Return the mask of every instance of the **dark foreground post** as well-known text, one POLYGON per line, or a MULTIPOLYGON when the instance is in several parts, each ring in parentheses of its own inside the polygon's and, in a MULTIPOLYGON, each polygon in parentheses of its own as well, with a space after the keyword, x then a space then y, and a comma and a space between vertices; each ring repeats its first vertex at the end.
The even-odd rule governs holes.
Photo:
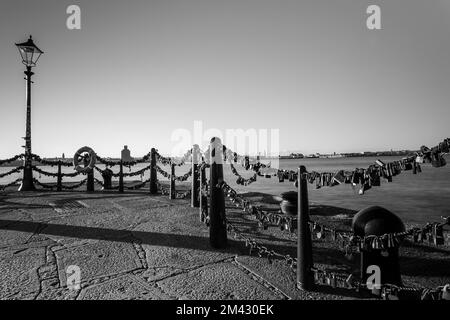
MULTIPOLYGON (((95 170, 91 169, 87 172, 87 176, 86 191, 88 192, 92 192, 95 190, 94 187, 94 171, 95 170)), ((84 166, 87 167, 89 163, 88 157, 84 157, 84 166)))
POLYGON ((124 192, 124 188, 123 173, 123 164, 122 160, 120 160, 119 169, 119 192, 123 193, 124 192))
MULTIPOLYGON (((207 201, 208 201, 207 195, 203 194, 203 187, 206 183, 206 171, 204 166, 202 166, 200 172, 200 185, 201 185, 199 197, 199 214, 200 220, 201 222, 205 222, 206 218, 208 215, 208 205, 207 201)), ((207 192, 207 190, 204 191, 207 192)))
POLYGON ((210 243, 213 248, 225 248, 227 244, 227 239, 225 215, 225 200, 223 191, 219 185, 223 180, 223 147, 220 139, 216 137, 211 139, 210 150, 210 160, 211 158, 210 168, 210 243))
POLYGON ((59 159, 58 163, 58 167, 57 180, 57 191, 62 191, 62 179, 61 166, 61 162, 59 159))
POLYGON ((151 159, 150 166, 151 164, 150 173, 150 194, 157 194, 158 189, 157 186, 157 181, 156 162, 156 152, 155 148, 152 148, 151 151, 151 159))
POLYGON ((175 180, 175 164, 172 163, 171 166, 170 186, 169 198, 171 199, 175 199, 176 197, 175 180))
POLYGON ((305 176, 306 170, 305 166, 300 166, 298 170, 298 222, 297 229, 298 234, 297 253, 297 288, 305 290, 311 290, 313 287, 313 278, 311 268, 313 266, 312 253, 312 244, 309 226, 309 209, 307 185, 307 181, 305 176))
POLYGON ((199 188, 200 184, 199 181, 198 164, 200 161, 200 154, 199 147, 196 143, 192 149, 192 173, 191 194, 191 207, 199 207, 199 188))

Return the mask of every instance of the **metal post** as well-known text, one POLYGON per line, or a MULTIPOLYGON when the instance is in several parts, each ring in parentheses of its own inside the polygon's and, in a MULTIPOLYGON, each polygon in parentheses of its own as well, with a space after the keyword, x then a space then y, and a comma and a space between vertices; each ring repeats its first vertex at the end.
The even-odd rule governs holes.
POLYGON ((170 187, 169 198, 171 199, 175 199, 176 197, 175 180, 175 164, 171 164, 171 170, 170 183, 170 187))
POLYGON ((225 248, 227 244, 226 221, 225 202, 223 190, 221 189, 219 185, 223 180, 223 147, 220 139, 216 137, 211 139, 210 150, 210 160, 211 158, 210 170, 210 243, 213 248, 225 248))
POLYGON ((123 193, 124 192, 124 188, 123 173, 123 164, 122 160, 120 160, 119 169, 119 192, 123 193))
POLYGON ((58 167, 57 180, 57 191, 62 191, 62 177, 61 166, 61 162, 59 159, 58 163, 58 167))
POLYGON ((34 73, 31 71, 31 67, 27 66, 25 73, 27 82, 26 97, 27 104, 26 125, 25 147, 24 167, 23 172, 23 178, 20 186, 18 190, 21 191, 34 191, 35 187, 33 182, 32 165, 31 137, 31 77, 34 73))
POLYGON ((192 173, 191 194, 191 207, 198 207, 200 206, 199 195, 199 188, 200 184, 199 181, 198 164, 200 160, 200 154, 199 147, 196 143, 192 149, 192 173))
POLYGON ((204 223, 208 214, 208 205, 207 200, 208 202, 207 196, 203 194, 203 187, 206 183, 206 172, 205 167, 202 166, 201 170, 200 171, 200 184, 201 186, 199 194, 199 213, 200 221, 204 223))
MULTIPOLYGON (((87 172, 87 182, 86 184, 87 188, 87 192, 93 192, 94 190, 94 171, 95 170, 91 169, 87 172)), ((86 168, 88 165, 88 158, 85 157, 84 160, 84 164, 86 168)))
POLYGON ((156 162, 156 152, 155 148, 152 148, 151 151, 151 159, 150 178, 150 194, 157 194, 158 189, 157 186, 157 181, 156 162))
POLYGON ((312 271, 311 269, 313 265, 312 254, 312 244, 309 226, 309 207, 307 185, 307 181, 305 176, 306 170, 305 166, 300 166, 298 170, 298 209, 297 230, 298 234, 297 249, 297 288, 305 290, 311 290, 314 284, 313 279, 312 271))
POLYGON ((104 182, 102 191, 103 190, 110 190, 112 187, 112 171, 106 167, 102 174, 102 175, 104 182))

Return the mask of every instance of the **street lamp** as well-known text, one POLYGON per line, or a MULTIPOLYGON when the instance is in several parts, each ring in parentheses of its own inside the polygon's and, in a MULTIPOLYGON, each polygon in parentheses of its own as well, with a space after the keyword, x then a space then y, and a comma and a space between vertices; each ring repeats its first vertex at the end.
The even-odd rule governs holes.
POLYGON ((30 69, 35 66, 40 56, 43 52, 34 43, 30 34, 30 38, 24 43, 15 44, 21 54, 22 62, 26 67, 26 71, 25 72, 27 84, 26 90, 27 110, 26 128, 25 145, 25 157, 22 183, 19 188, 19 191, 30 191, 35 190, 33 181, 32 168, 31 136, 31 77, 34 73, 30 69))

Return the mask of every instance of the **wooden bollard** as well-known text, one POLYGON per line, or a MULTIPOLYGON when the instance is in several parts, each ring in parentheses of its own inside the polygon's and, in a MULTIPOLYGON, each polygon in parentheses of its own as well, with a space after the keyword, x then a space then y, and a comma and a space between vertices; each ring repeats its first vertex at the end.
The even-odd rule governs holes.
POLYGON ((176 199, 175 179, 175 164, 171 164, 171 172, 170 183, 170 187, 169 198, 172 199, 176 199))
POLYGON ((309 205, 307 185, 307 181, 305 176, 306 170, 305 166, 300 166, 298 170, 298 209, 297 230, 298 234, 297 247, 297 288, 305 290, 310 290, 314 287, 313 274, 311 269, 313 265, 312 254, 312 243, 309 225, 309 205))
POLYGON ((119 187, 118 191, 122 193, 124 192, 124 188, 123 173, 123 163, 121 159, 119 166, 119 187))
POLYGON ((157 194, 158 190, 157 184, 157 180, 156 161, 156 152, 155 148, 152 148, 151 151, 151 155, 150 166, 151 164, 150 173, 150 194, 157 194))
POLYGON ((57 181, 57 191, 62 191, 62 177, 61 162, 59 159, 58 164, 57 181))
MULTIPOLYGON (((208 202, 207 204, 208 199, 206 195, 203 194, 202 189, 200 189, 199 196, 199 217, 201 222, 205 222, 206 218, 208 215, 208 202)), ((200 174, 200 182, 202 187, 205 185, 206 181, 206 172, 205 167, 202 167, 199 174, 200 174)))
POLYGON ((199 180, 198 165, 200 161, 200 152, 199 147, 196 143, 192 149, 192 172, 191 193, 191 207, 198 207, 200 206, 199 195, 199 190, 200 184, 199 180))
POLYGON ((220 188, 219 183, 223 182, 223 149, 221 140, 216 137, 211 139, 210 150, 210 211, 209 215, 210 227, 210 243, 212 247, 218 249, 226 247, 227 243, 226 218, 225 205, 225 200, 223 190, 220 188))

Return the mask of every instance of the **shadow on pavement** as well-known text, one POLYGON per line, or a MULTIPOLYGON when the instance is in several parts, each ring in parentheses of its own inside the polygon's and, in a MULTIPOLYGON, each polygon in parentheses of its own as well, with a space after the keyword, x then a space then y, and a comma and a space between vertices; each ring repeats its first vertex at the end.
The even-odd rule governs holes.
MULTIPOLYGON (((78 226, 54 224, 14 220, 0 220, 0 230, 10 230, 33 233, 39 230, 39 234, 44 235, 49 235, 73 238, 123 242, 130 243, 136 242, 136 238, 140 240, 140 243, 149 245, 210 251, 227 252, 242 255, 249 255, 249 250, 246 249, 242 241, 238 241, 228 238, 228 248, 221 250, 215 249, 210 246, 208 238, 197 236, 178 234, 172 234, 140 231, 136 231, 121 229, 111 229, 95 227, 78 226)), ((282 252, 288 252, 292 254, 296 253, 295 248, 274 245, 269 248, 282 252)))

